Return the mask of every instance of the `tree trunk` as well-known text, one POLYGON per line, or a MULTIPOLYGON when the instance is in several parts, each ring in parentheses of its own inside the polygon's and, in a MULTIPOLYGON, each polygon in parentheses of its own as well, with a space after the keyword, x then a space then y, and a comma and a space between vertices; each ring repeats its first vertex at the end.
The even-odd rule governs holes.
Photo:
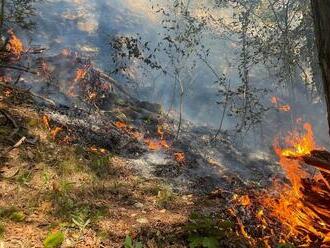
POLYGON ((315 29, 316 40, 318 48, 319 56, 319 60, 322 73, 324 89, 327 107, 328 117, 328 123, 330 128, 330 0, 311 0, 315 29))

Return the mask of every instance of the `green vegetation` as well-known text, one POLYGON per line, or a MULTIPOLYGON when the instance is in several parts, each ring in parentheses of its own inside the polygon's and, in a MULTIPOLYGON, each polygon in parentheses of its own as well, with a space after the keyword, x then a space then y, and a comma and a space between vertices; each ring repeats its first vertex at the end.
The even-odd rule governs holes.
POLYGON ((43 243, 45 248, 56 248, 60 247, 62 243, 63 243, 65 238, 64 234, 60 231, 58 231, 54 233, 50 233, 46 238, 43 243))
POLYGON ((126 236, 124 243, 124 247, 127 248, 143 248, 143 244, 141 242, 137 242, 133 240, 130 236, 126 236))

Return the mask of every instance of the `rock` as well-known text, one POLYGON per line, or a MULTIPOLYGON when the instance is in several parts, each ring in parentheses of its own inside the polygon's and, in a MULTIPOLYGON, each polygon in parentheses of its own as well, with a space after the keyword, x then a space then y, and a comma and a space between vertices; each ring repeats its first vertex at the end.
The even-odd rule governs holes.
POLYGON ((162 106, 159 104, 152 103, 144 101, 140 101, 142 102, 138 102, 138 107, 140 107, 145 109, 149 111, 155 113, 159 113, 159 115, 162 111, 162 106))
POLYGON ((144 206, 142 203, 138 202, 133 205, 137 208, 143 208, 144 206))
POLYGON ((136 220, 138 223, 143 224, 148 224, 149 223, 148 219, 144 218, 140 218, 136 220))

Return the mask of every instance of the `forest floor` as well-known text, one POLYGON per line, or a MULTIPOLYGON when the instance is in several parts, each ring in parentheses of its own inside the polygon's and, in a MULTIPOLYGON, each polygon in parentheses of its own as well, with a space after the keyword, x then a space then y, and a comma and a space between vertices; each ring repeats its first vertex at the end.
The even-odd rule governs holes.
POLYGON ((20 92, 10 91, 4 87, 0 87, 0 109, 10 117, 0 114, 0 151, 5 151, 0 159, 0 236, 1 234, 0 247, 139 247, 140 242, 146 247, 192 247, 218 247, 250 247, 249 243, 240 231, 240 227, 235 224, 235 217, 229 219, 227 194, 219 190, 208 194, 200 195, 188 192, 184 193, 176 192, 164 180, 142 177, 128 161, 126 157, 103 149, 76 144, 68 144, 55 138, 42 114, 33 108, 33 100, 20 92), (23 136, 27 140, 15 148, 12 146, 23 136), (15 125, 20 127, 17 133, 15 125), (38 136, 38 140, 31 139, 38 136))

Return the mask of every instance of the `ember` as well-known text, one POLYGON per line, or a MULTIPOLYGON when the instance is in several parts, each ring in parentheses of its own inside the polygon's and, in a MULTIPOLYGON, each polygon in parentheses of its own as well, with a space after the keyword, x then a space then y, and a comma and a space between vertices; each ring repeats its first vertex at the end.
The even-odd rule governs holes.
POLYGON ((64 128, 58 127, 54 128, 50 131, 51 138, 54 140, 55 140, 57 136, 63 129, 64 128))
POLYGON ((276 107, 275 108, 282 112, 289 112, 291 110, 291 106, 287 104, 283 105, 279 102, 282 101, 278 98, 274 96, 271 99, 272 104, 276 107))
POLYGON ((175 153, 174 154, 175 160, 180 164, 185 164, 186 160, 185 162, 185 154, 182 152, 177 152, 175 153))
POLYGON ((49 130, 51 130, 50 125, 50 121, 48 116, 46 115, 45 114, 42 118, 42 121, 45 127, 49 130))
POLYGON ((77 69, 74 80, 74 82, 77 82, 82 80, 85 79, 85 78, 87 74, 87 68, 81 68, 77 69))

